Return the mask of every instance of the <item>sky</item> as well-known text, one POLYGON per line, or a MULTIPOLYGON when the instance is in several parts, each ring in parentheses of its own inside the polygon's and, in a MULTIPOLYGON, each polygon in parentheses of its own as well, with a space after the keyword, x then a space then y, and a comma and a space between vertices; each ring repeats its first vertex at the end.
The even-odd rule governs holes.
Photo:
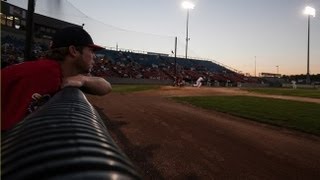
MULTIPOLYGON (((306 74, 307 69, 308 21, 307 15, 303 14, 304 8, 308 5, 316 9, 316 16, 310 18, 310 74, 320 74, 320 0, 189 0, 196 5, 189 13, 189 40, 188 56, 211 60, 235 69, 243 73, 248 73, 252 75, 257 75, 262 72, 286 74, 306 74)), ((95 43, 110 48, 117 48, 170 54, 175 47, 175 37, 178 37, 177 54, 182 57, 185 55, 187 10, 182 8, 182 0, 54 0, 36 0, 36 13, 56 18, 79 25, 85 23, 84 27, 92 36, 95 43)), ((27 7, 27 0, 8 0, 9 3, 25 8, 27 7)))

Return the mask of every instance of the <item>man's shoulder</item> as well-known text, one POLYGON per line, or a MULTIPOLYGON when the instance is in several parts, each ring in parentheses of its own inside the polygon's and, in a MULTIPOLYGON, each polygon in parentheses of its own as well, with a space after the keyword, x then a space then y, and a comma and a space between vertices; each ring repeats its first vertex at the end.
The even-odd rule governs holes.
POLYGON ((29 61, 7 67, 1 70, 1 74, 3 75, 7 78, 12 78, 29 77, 34 76, 32 77, 41 76, 50 76, 55 75, 60 76, 61 72, 60 64, 56 61, 47 59, 40 59, 42 60, 30 61, 29 61))
POLYGON ((40 70, 44 68, 48 68, 59 69, 60 67, 59 63, 56 61, 48 59, 42 59, 38 60, 32 61, 27 61, 17 64, 9 66, 1 70, 6 71, 15 71, 15 70, 19 71, 23 71, 25 70, 30 72, 34 72, 40 70))
POLYGON ((43 67, 43 68, 47 67, 54 68, 58 68, 60 67, 58 62, 53 60, 47 59, 41 59, 39 60, 26 62, 24 63, 26 67, 27 66, 31 68, 39 68, 43 67))

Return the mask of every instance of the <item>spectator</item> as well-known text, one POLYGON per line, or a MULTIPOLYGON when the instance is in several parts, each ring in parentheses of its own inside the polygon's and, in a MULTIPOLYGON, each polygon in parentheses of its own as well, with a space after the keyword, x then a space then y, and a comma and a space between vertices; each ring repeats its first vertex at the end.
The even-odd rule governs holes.
POLYGON ((89 73, 94 63, 93 59, 95 56, 94 52, 103 48, 94 44, 89 34, 80 27, 69 27, 59 31, 54 35, 51 48, 46 58, 35 61, 30 61, 15 65, 9 66, 1 70, 2 79, 1 84, 2 89, 1 94, 1 130, 8 130, 28 115, 28 110, 31 111, 36 110, 37 106, 44 103, 43 100, 47 100, 61 89, 68 86, 77 87, 81 89, 85 92, 97 95, 105 95, 111 91, 111 84, 102 78, 89 76, 89 73))

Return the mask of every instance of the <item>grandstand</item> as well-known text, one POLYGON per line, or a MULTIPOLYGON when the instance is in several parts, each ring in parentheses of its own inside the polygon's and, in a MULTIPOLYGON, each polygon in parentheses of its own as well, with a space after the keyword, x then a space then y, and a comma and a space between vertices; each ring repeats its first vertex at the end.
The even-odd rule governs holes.
POLYGON ((174 80, 175 76, 180 76, 185 82, 192 83, 202 75, 205 79, 207 84, 217 81, 222 85, 224 85, 228 82, 233 85, 240 83, 257 83, 258 81, 254 78, 246 77, 227 68, 210 61, 192 59, 178 58, 176 59, 178 72, 178 75, 175 75, 175 58, 167 55, 152 53, 139 53, 117 50, 106 49, 99 52, 97 62, 93 71, 92 72, 94 75, 110 77, 116 77, 138 79, 172 80, 174 80))

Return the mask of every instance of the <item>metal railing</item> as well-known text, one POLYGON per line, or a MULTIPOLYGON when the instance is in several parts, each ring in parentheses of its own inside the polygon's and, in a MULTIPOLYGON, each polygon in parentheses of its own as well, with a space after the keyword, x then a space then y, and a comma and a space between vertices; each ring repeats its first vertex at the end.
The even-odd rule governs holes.
POLYGON ((109 134, 105 125, 97 112, 94 108, 87 100, 84 94, 78 88, 66 88, 59 92, 48 102, 38 110, 28 116, 14 127, 3 135, 1 145, 1 175, 3 179, 12 179, 16 180, 23 179, 55 179, 59 180, 80 179, 141 179, 134 166, 114 142, 109 134))

